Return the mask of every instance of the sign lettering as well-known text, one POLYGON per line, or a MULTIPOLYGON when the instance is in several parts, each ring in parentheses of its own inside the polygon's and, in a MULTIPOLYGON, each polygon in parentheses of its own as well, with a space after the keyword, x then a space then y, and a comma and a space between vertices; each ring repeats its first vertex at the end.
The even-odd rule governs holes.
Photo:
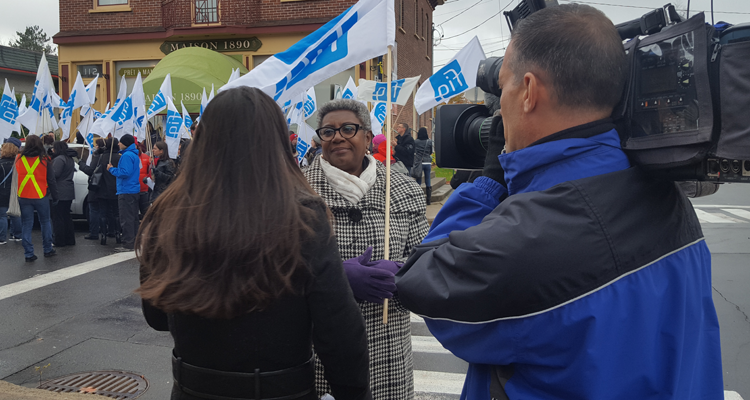
POLYGON ((249 51, 256 51, 261 48, 262 42, 256 37, 251 38, 235 39, 221 39, 213 40, 191 41, 165 42, 160 46, 160 50, 165 54, 169 54, 174 51, 185 48, 194 47, 199 47, 220 52, 249 51))

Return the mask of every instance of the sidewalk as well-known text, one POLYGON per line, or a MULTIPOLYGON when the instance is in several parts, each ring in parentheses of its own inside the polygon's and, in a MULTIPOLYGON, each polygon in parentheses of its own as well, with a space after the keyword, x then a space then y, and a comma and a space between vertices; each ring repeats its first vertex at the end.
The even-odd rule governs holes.
POLYGON ((16 385, 0 380, 0 400, 71 400, 92 399, 92 395, 79 394, 75 393, 58 393, 45 390, 28 388, 16 385))

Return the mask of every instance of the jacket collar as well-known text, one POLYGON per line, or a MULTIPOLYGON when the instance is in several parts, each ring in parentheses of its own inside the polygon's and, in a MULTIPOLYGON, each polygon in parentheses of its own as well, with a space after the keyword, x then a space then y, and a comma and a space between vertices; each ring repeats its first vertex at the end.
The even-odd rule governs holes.
MULTIPOLYGON (((541 140, 536 142, 528 147, 510 153, 500 154, 499 159, 504 171, 509 195, 540 189, 529 187, 536 175, 558 168, 574 159, 590 156, 613 148, 620 149, 619 135, 612 125, 604 123, 600 124, 593 123, 579 126, 550 135, 555 137, 551 140, 541 140)), ((592 162, 596 162, 595 158, 592 162)))
POLYGON ((317 156, 306 172, 308 176, 308 180, 311 186, 332 210, 338 208, 348 208, 371 209, 385 211, 385 207, 383 201, 385 190, 385 168, 381 163, 376 161, 376 168, 377 178, 375 183, 356 205, 352 205, 349 201, 331 187, 320 164, 320 157, 317 156))
POLYGON ((125 149, 119 151, 120 154, 123 154, 127 152, 135 152, 137 156, 137 150, 135 144, 132 144, 125 149))

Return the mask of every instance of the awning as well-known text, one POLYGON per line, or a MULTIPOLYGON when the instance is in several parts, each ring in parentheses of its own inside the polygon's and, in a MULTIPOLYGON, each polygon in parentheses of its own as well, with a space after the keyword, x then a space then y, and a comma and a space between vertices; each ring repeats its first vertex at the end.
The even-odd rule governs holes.
POLYGON ((167 74, 171 74, 171 79, 173 100, 178 111, 181 112, 180 102, 184 104, 189 113, 199 113, 202 94, 204 87, 208 96, 213 83, 216 91, 227 82, 234 68, 240 68, 241 75, 248 72, 247 68, 237 59, 212 50, 198 47, 187 47, 171 53, 165 57, 155 66, 153 70, 143 83, 147 109, 167 74))

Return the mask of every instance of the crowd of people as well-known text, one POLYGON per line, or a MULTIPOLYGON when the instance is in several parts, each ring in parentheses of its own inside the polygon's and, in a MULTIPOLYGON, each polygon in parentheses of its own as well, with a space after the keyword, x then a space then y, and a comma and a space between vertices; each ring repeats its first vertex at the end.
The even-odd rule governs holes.
MULTIPOLYGON (((432 142, 425 127, 414 138, 407 123, 397 124, 397 139, 389 149, 384 137, 373 135, 369 109, 357 100, 337 99, 320 106, 314 143, 299 165, 295 141, 276 102, 259 89, 242 87, 221 91, 205 109, 187 153, 181 145, 181 163, 171 162, 166 144, 156 140, 145 176, 143 154, 131 135, 99 142, 94 162, 82 169, 97 180, 99 224, 91 238, 120 231, 124 250, 137 249, 143 314, 150 327, 173 335, 173 400, 224 399, 320 399, 329 394, 337 400, 407 400, 415 397, 409 312, 425 316, 425 322, 443 346, 470 363, 461 399, 723 399, 719 327, 711 295, 710 255, 691 204, 675 183, 650 177, 629 162, 610 116, 625 86, 626 56, 614 25, 590 5, 567 4, 540 10, 517 24, 497 79, 502 89, 499 130, 490 135, 482 175, 458 187, 429 228, 425 213, 429 201, 432 142), (138 224, 144 181, 153 180, 148 210, 138 224), (415 179, 424 175, 427 199, 415 179), (393 164, 389 180, 384 160, 393 164), (109 156, 117 145, 119 157, 109 156)), ((68 202, 63 183, 70 165, 64 144, 53 143, 54 160, 49 158, 39 137, 29 136, 18 157, 10 143, 3 145, 0 169, 17 168, 23 242, 27 258, 35 258, 30 240, 34 209, 40 216, 45 255, 53 255, 49 206, 56 212, 68 202)), ((53 235, 63 241, 68 220, 62 215, 53 235)))
MULTIPOLYGON (((0 245, 13 241, 21 241, 24 249, 25 261, 31 262, 37 259, 32 241, 32 231, 36 214, 42 235, 43 253, 46 258, 57 255, 55 248, 76 245, 75 229, 70 207, 76 198, 74 179, 78 159, 78 169, 89 177, 85 200, 88 212, 89 232, 83 238, 87 240, 98 240, 105 246, 108 238, 114 238, 120 246, 114 248, 115 252, 133 251, 139 221, 146 213, 149 207, 174 179, 180 158, 172 161, 164 141, 157 141, 150 152, 144 143, 137 143, 132 135, 127 134, 118 139, 112 137, 95 139, 96 150, 92 153, 90 162, 85 157, 79 160, 79 154, 64 141, 55 141, 53 135, 29 135, 22 141, 14 136, 4 141, 0 158, 0 175, 0 245), (15 200, 20 213, 7 214, 15 200), (14 191, 13 182, 17 182, 14 191)), ((185 154, 191 141, 185 139, 180 145, 181 153, 185 154)))

